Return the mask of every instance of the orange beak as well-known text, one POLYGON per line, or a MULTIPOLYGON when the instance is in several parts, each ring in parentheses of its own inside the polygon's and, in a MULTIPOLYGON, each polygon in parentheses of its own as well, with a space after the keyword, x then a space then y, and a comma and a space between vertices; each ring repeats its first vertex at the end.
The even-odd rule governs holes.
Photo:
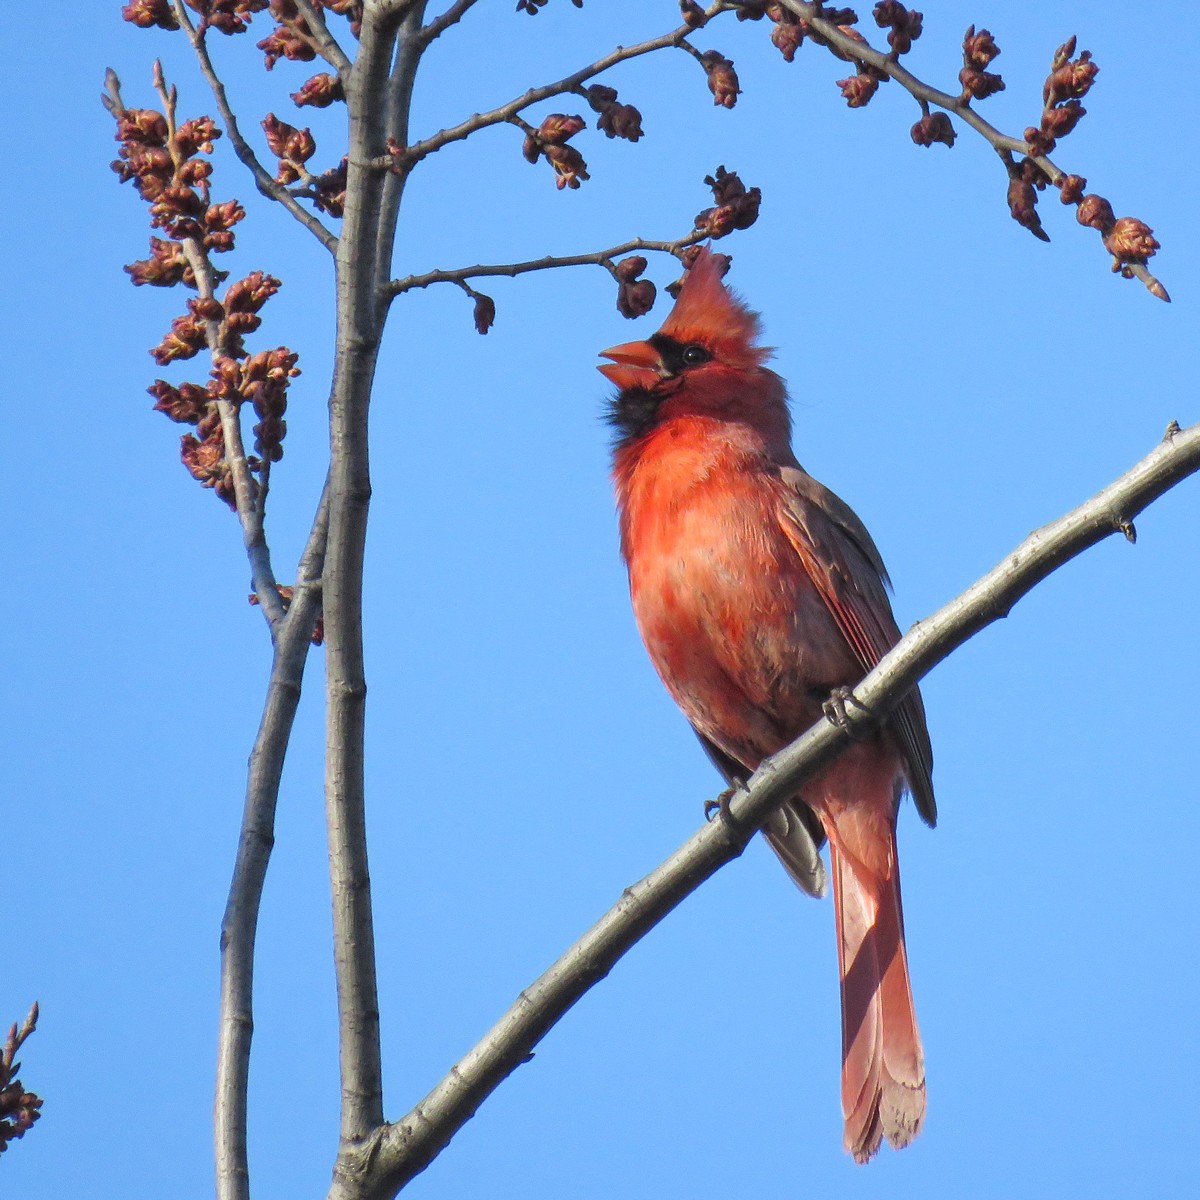
POLYGON ((614 363, 599 365, 597 369, 622 391, 631 388, 650 388, 663 377, 662 360, 657 350, 648 341, 637 341, 616 346, 600 352, 601 357, 612 359, 614 363))

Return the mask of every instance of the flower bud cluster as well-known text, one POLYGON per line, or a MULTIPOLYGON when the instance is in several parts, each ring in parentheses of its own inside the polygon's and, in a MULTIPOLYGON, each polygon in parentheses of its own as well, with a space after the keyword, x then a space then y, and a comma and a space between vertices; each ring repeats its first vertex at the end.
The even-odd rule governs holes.
POLYGON ((734 231, 747 229, 757 220, 761 201, 761 191, 757 186, 747 189, 736 172, 727 172, 724 166, 719 166, 714 176, 707 176, 704 181, 713 190, 715 205, 699 213, 694 220, 694 227, 707 237, 715 239, 723 237, 734 231))
POLYGON ((646 269, 648 264, 645 257, 637 255, 625 258, 616 264, 613 271, 618 283, 617 310, 628 319, 636 318, 650 311, 656 299, 656 287, 651 280, 638 278, 646 269))
POLYGON ((966 32, 963 42, 963 67, 959 73, 959 81, 962 86, 961 101, 968 103, 972 100, 982 100, 1005 89, 1004 81, 999 74, 989 72, 985 69, 1001 53, 989 31, 985 30, 976 31, 975 26, 971 25, 966 32))
POLYGON ((293 0, 270 0, 270 14, 277 21, 276 28, 267 37, 257 43, 257 48, 263 52, 267 70, 271 70, 280 59, 299 62, 311 62, 317 57, 317 46, 312 31, 293 0))
POLYGON ((326 108, 338 101, 344 101, 345 95, 341 80, 335 76, 324 72, 313 76, 296 92, 290 94, 297 107, 309 106, 317 108, 326 108))
POLYGON ((22 1138, 41 1116, 42 1100, 36 1094, 26 1091, 17 1075, 22 1064, 14 1059, 20 1048, 36 1027, 38 1011, 36 1003, 19 1029, 15 1023, 10 1027, 5 1045, 0 1054, 0 1155, 6 1150, 10 1142, 22 1138))
POLYGON ((261 122, 269 148, 280 162, 274 181, 280 184, 289 184, 309 175, 305 164, 316 151, 315 139, 308 128, 299 129, 279 119, 271 112, 261 122))
POLYGON ((1071 132, 1086 113, 1080 100, 1090 89, 1099 70, 1088 51, 1082 51, 1077 59, 1072 58, 1076 45, 1076 37, 1072 37, 1056 51, 1043 91, 1044 108, 1039 126, 1025 128, 1024 135, 1031 156, 1044 156, 1053 152, 1057 140, 1071 132))
POLYGON ((710 50, 700 56, 700 61, 705 70, 709 89, 714 98, 714 104, 729 109, 735 106, 737 97, 741 92, 739 80, 734 67, 733 61, 726 58, 717 50, 710 50))
MULTIPOLYGON (((254 426, 255 449, 268 463, 282 459, 286 425, 287 389, 291 379, 300 373, 296 365, 298 356, 284 346, 244 357, 216 356, 206 388, 189 382, 175 386, 160 378, 147 390, 155 399, 154 408, 176 422, 195 426, 195 432, 181 436, 180 459, 191 475, 232 507, 236 507, 233 477, 226 456, 224 433, 217 400, 228 402, 236 412, 249 402, 260 422, 254 426)), ((249 458, 250 467, 261 470, 261 459, 249 458)))
POLYGON ((923 14, 915 10, 910 10, 896 0, 883 0, 874 7, 873 14, 877 27, 889 29, 887 39, 893 55, 897 57, 906 53, 911 49, 912 43, 921 36, 923 24, 923 14))
POLYGON ((568 140, 585 127, 586 123, 581 116, 555 113, 546 117, 538 128, 527 127, 522 152, 528 162, 535 163, 544 156, 554 169, 557 189, 578 189, 581 182, 590 178, 585 160, 577 149, 567 144, 568 140))
POLYGON ((581 94, 586 98, 592 110, 598 114, 597 128, 605 133, 610 138, 623 138, 636 143, 643 135, 640 112, 635 106, 619 103, 616 89, 600 84, 581 89, 581 94))

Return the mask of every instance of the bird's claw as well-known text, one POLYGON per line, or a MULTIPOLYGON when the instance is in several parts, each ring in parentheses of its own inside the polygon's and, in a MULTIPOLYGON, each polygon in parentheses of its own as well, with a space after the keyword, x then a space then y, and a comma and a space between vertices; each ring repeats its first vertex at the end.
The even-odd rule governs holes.
POLYGON ((739 789, 732 786, 724 790, 714 799, 706 800, 703 805, 706 820, 711 822, 717 815, 722 820, 736 825, 737 821, 730 808, 731 801, 739 789))
POLYGON ((847 712, 847 706, 852 705, 865 713, 870 711, 854 694, 852 687, 840 686, 832 690, 828 698, 822 705, 822 710, 826 718, 838 729, 847 730, 851 728, 850 721, 847 712))

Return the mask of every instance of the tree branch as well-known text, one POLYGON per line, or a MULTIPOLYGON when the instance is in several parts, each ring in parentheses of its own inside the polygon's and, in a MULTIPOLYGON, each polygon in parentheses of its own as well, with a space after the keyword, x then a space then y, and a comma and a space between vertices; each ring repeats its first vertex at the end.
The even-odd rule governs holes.
POLYGON ((635 251, 658 251, 674 255, 709 236, 705 231, 695 230, 676 241, 667 241, 636 238, 601 251, 563 256, 544 256, 538 259, 508 264, 477 265, 450 270, 439 269, 390 281, 383 290, 388 297, 395 297, 411 290, 446 282, 460 284, 468 279, 495 276, 515 277, 522 274, 540 270, 587 265, 600 265, 611 271, 615 268, 612 259, 635 251))
MULTIPOLYGON (((886 54, 851 36, 822 14, 823 4, 797 0, 779 0, 783 7, 804 20, 817 31, 833 53, 847 61, 864 63, 896 81, 920 103, 924 112, 934 105, 952 113, 977 132, 998 152, 1008 169, 1012 167, 1011 154, 1018 154, 1029 158, 1051 184, 1058 185, 1068 176, 1047 156, 1032 153, 1029 144, 1023 139, 1004 134, 984 118, 971 106, 969 97, 951 95, 924 82, 901 65, 895 56, 886 54)), ((1154 296, 1168 302, 1170 298, 1163 284, 1140 261, 1124 264, 1129 275, 1138 278, 1154 296)))
POLYGON ((274 821, 282 771, 298 705, 309 646, 321 603, 321 578, 329 520, 329 488, 327 482, 297 573, 292 602, 276 634, 272 667, 261 721, 249 762, 245 803, 233 876, 221 930, 221 974, 216 1085, 214 1103, 214 1145, 217 1200, 249 1200, 247 1117, 250 1051, 253 1028, 253 973, 257 924, 269 858, 274 842, 274 821))
POLYGON ((316 47, 324 59, 337 70, 339 76, 344 77, 352 68, 353 64, 336 38, 329 29, 322 10, 311 0, 295 0, 296 5, 309 28, 316 47))
POLYGON ((1158 447, 1113 483, 1064 516, 1034 532, 975 584, 911 630, 856 687, 841 724, 823 718, 788 747, 764 762, 729 805, 729 817, 710 821, 643 880, 626 889, 616 904, 515 1001, 494 1027, 413 1110, 378 1132, 336 1176, 329 1200, 388 1200, 435 1158, 490 1093, 525 1060, 546 1032, 650 930, 716 870, 740 854, 758 826, 816 772, 857 737, 879 723, 929 670, 981 629, 1002 617, 1042 579, 1090 546, 1119 531, 1133 541, 1133 518, 1163 493, 1200 468, 1200 423, 1181 431, 1174 422, 1158 447))
POLYGON ((457 0, 445 12, 424 26, 420 32, 419 36, 421 43, 427 45, 441 35, 444 31, 460 21, 467 11, 474 6, 477 0, 457 0))
MULTIPOLYGON (((533 88, 505 104, 484 113, 478 113, 457 125, 439 132, 431 137, 406 148, 401 160, 410 166, 446 145, 465 138, 481 129, 508 121, 531 105, 560 94, 576 91, 583 82, 621 62, 659 50, 679 46, 693 30, 685 24, 664 35, 627 47, 619 47, 587 66, 553 83, 533 88)), ((390 155, 379 158, 373 165, 379 168, 392 168, 396 159, 390 155)), ((727 10, 722 0, 718 0, 706 11, 710 17, 727 10)))
MULTIPOLYGON (((356 65, 345 86, 350 129, 345 214, 337 254, 337 349, 330 401, 330 531, 323 581, 327 646, 325 790, 339 1024, 341 1109, 339 1161, 353 1154, 383 1123, 378 997, 365 820, 364 742, 366 689, 362 619, 362 580, 370 493, 368 421, 371 391, 387 307, 378 297, 383 247, 390 248, 399 201, 387 205, 388 178, 368 165, 386 149, 390 88, 407 95, 412 79, 390 77, 397 37, 373 5, 364 14, 356 65)), ((401 25, 397 65, 410 74, 417 68, 420 55, 405 53, 421 25, 425 3, 418 2, 407 9, 401 25)))
POLYGON ((261 194, 279 203, 303 225, 332 253, 336 253, 338 237, 313 214, 307 211, 263 166, 241 132, 235 115, 229 103, 223 82, 218 75, 208 52, 205 35, 199 32, 186 11, 183 0, 173 0, 174 10, 180 25, 185 31, 194 49, 201 72, 211 88, 231 143, 240 161, 249 169, 261 194))

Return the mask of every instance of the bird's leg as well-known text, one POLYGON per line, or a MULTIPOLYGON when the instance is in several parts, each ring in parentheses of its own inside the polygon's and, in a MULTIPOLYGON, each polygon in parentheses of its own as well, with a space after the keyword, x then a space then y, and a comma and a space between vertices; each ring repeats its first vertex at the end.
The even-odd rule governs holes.
POLYGON ((822 705, 822 711, 831 724, 842 730, 853 731, 847 712, 847 705, 851 705, 866 713, 870 713, 870 709, 855 696, 851 687, 840 686, 833 689, 822 705))
POLYGON ((735 827, 739 825, 737 818, 733 815, 730 805, 733 798, 744 785, 734 784, 723 791, 714 799, 704 801, 704 811, 706 820, 711 822, 717 816, 735 827))

